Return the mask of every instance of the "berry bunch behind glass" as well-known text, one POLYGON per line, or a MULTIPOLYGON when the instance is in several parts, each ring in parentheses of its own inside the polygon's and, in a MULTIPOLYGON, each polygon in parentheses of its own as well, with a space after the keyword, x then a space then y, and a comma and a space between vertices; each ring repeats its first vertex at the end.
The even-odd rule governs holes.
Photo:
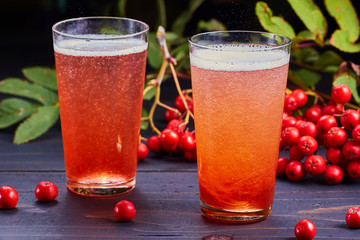
POLYGON ((360 114, 358 110, 350 109, 345 109, 344 104, 350 101, 352 94, 350 89, 346 84, 341 84, 333 87, 331 94, 331 100, 324 105, 315 104, 305 109, 303 115, 299 109, 307 105, 308 101, 308 97, 305 91, 301 89, 296 89, 285 96, 284 109, 280 142, 280 150, 289 149, 289 158, 282 157, 278 159, 278 165, 277 172, 278 176, 285 176, 292 181, 297 181, 301 180, 308 174, 314 176, 323 175, 325 181, 329 184, 337 184, 341 182, 344 176, 356 179, 360 178, 360 114), (319 145, 323 145, 326 149, 326 158, 316 154, 319 145))
MULTIPOLYGON (((196 161, 196 144, 195 133, 194 131, 190 132, 186 127, 188 124, 181 119, 187 110, 179 94, 175 99, 174 104, 179 113, 176 112, 169 109, 167 109, 164 115, 164 119, 167 123, 167 127, 163 129, 160 135, 155 135, 150 137, 147 141, 146 145, 143 143, 140 144, 138 150, 138 160, 140 161, 145 159, 147 155, 149 150, 155 153, 162 153, 177 154, 183 152, 185 158, 190 161, 196 161)), ((193 112, 193 101, 192 96, 185 92, 184 96, 189 109, 189 111, 193 112)))

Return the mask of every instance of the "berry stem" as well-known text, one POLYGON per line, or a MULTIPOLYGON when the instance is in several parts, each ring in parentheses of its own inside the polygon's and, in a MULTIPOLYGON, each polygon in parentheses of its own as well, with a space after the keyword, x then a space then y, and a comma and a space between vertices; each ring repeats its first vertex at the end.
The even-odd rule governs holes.
MULTIPOLYGON (((143 117, 142 120, 148 120, 153 131, 155 131, 160 136, 161 132, 155 125, 153 118, 155 111, 157 106, 159 106, 177 113, 180 115, 180 112, 176 109, 165 104, 160 101, 161 85, 162 82, 166 73, 167 66, 169 65, 177 90, 183 102, 186 109, 186 115, 185 119, 184 124, 187 124, 189 120, 189 116, 194 117, 194 116, 190 110, 186 100, 182 92, 174 65, 177 65, 176 59, 170 56, 169 51, 167 47, 165 36, 165 29, 160 25, 156 34, 156 39, 162 51, 163 60, 158 75, 157 73, 156 79, 153 79, 148 82, 148 86, 144 90, 143 95, 144 95, 155 86, 156 90, 154 100, 147 117, 143 117)), ((183 77, 189 78, 188 75, 183 77)))
POLYGON ((181 114, 178 110, 178 109, 171 107, 159 101, 158 104, 160 106, 164 108, 175 112, 180 115, 181 114))
POLYGON ((161 89, 160 91, 161 83, 161 82, 164 76, 165 70, 167 66, 167 62, 166 59, 163 59, 163 61, 157 77, 156 80, 158 84, 156 86, 156 91, 154 99, 154 101, 148 115, 149 119, 149 122, 152 129, 154 131, 159 135, 161 134, 160 130, 155 126, 153 119, 154 114, 156 107, 160 101, 160 95, 161 89))
POLYGON ((178 91, 179 95, 181 98, 183 102, 186 109, 187 115, 190 115, 194 120, 194 116, 189 109, 189 107, 185 98, 185 97, 182 92, 177 76, 173 63, 169 62, 169 65, 171 70, 173 74, 174 82, 178 91))
POLYGON ((165 37, 165 29, 161 26, 159 26, 158 29, 156 36, 157 41, 162 50, 163 54, 163 61, 166 60, 169 65, 174 81, 177 90, 183 102, 187 112, 188 113, 194 118, 193 114, 190 112, 189 107, 185 98, 182 92, 174 65, 178 64, 177 63, 175 59, 176 58, 171 57, 168 50, 165 37))

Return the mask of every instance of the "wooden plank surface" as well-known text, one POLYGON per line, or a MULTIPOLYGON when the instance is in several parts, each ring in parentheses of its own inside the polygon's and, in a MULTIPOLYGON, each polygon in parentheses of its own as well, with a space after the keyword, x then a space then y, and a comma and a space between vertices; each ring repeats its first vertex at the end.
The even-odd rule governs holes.
POLYGON ((232 236, 236 239, 294 239, 293 228, 298 221, 304 218, 313 220, 317 228, 317 239, 360 239, 360 230, 349 229, 345 224, 344 217, 347 209, 359 202, 360 190, 357 182, 349 182, 334 186, 325 185, 321 179, 308 178, 301 183, 293 183, 279 179, 277 183, 272 215, 264 221, 258 223, 245 225, 228 225, 211 222, 201 216, 196 172, 138 172, 136 188, 131 193, 118 197, 106 199, 83 198, 68 192, 66 188, 64 172, 0 172, 0 181, 2 185, 10 185, 17 189, 19 194, 19 204, 14 210, 0 210, 0 239, 92 239, 96 238, 103 239, 200 239, 205 236, 215 234, 232 236), (59 195, 57 200, 49 203, 42 203, 35 200, 34 189, 39 181, 50 180, 59 186, 59 195), (120 199, 126 199, 133 202, 137 210, 137 214, 133 221, 125 223, 116 222, 113 216, 113 208, 120 199))

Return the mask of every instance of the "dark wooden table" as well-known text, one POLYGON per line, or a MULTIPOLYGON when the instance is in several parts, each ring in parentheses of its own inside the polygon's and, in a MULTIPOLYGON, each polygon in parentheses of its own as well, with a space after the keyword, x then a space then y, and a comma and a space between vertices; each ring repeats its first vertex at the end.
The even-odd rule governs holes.
MULTIPOLYGON (((106 199, 95 199, 80 197, 69 192, 66 188, 60 127, 55 127, 36 141, 22 145, 12 145, 13 133, 4 129, 0 133, 0 184, 14 187, 19 192, 19 201, 17 207, 10 210, 0 209, 0 239, 190 239, 201 239, 205 236, 216 234, 231 236, 235 239, 295 239, 293 229, 297 222, 304 218, 310 219, 316 224, 317 230, 316 239, 360 239, 360 229, 348 229, 344 219, 347 209, 355 205, 360 205, 360 181, 347 181, 335 186, 329 186, 320 178, 307 177, 303 182, 291 183, 284 179, 277 179, 273 211, 269 218, 259 223, 244 225, 229 225, 212 222, 202 217, 200 212, 196 164, 179 157, 174 157, 150 155, 144 162, 139 163, 136 188, 127 195, 106 199), (50 180, 58 186, 59 194, 56 200, 48 203, 37 202, 34 194, 34 190, 39 181, 50 180), (131 222, 121 223, 114 220, 113 209, 117 201, 124 199, 133 201, 138 213, 131 222)), ((323 148, 319 153, 324 154, 323 148)))

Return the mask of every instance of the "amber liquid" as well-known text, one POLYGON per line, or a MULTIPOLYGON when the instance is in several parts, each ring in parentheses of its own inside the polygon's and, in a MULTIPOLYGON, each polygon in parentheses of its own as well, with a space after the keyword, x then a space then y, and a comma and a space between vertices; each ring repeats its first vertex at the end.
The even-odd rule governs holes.
POLYGON ((65 160, 66 173, 68 181, 81 184, 108 185, 125 183, 134 180, 136 174, 137 158, 137 151, 140 129, 140 123, 142 104, 142 96, 144 84, 146 61, 146 50, 121 54, 116 55, 105 52, 94 52, 92 56, 92 50, 85 49, 86 54, 76 52, 74 55, 57 52, 55 48, 55 54, 59 96, 62 132, 65 160))
POLYGON ((236 70, 236 64, 226 70, 208 68, 195 66, 192 61, 191 70, 194 102, 195 120, 200 197, 203 204, 210 208, 231 212, 251 213, 271 209, 274 192, 280 133, 288 66, 288 64, 267 69, 255 69, 249 65, 250 70, 236 70))

